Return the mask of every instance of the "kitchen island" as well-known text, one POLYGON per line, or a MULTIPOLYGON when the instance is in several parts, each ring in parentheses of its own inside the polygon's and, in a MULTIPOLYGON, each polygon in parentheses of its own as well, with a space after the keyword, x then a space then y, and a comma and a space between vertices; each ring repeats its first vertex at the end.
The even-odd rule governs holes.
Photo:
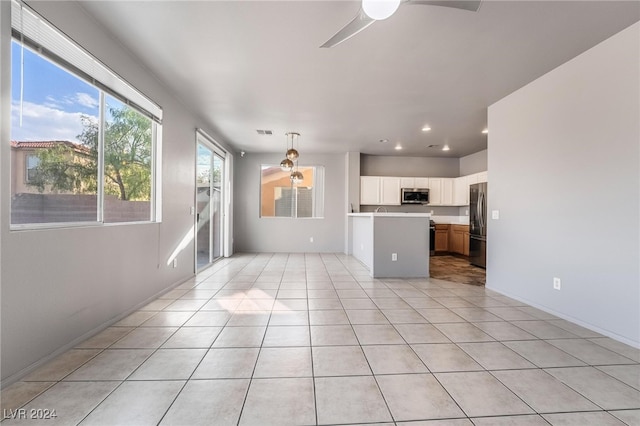
POLYGON ((429 278, 429 222, 431 215, 427 213, 348 213, 350 224, 350 248, 349 253, 362 262, 369 270, 371 276, 375 278, 429 278))

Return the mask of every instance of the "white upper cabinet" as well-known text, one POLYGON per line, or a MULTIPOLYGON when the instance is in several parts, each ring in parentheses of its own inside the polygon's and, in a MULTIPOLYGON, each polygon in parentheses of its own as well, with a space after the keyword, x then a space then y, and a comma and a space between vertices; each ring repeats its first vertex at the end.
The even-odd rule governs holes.
POLYGON ((401 205, 401 189, 400 185, 401 179, 397 177, 381 177, 381 186, 380 205, 401 205))
POLYGON ((429 186, 429 178, 424 178, 420 177, 422 178, 414 178, 414 184, 413 188, 419 188, 421 189, 430 187, 429 186))
POLYGON ((425 178, 419 177, 416 178, 412 177, 400 177, 400 188, 416 188, 423 189, 429 187, 429 178, 425 178))
POLYGON ((415 188, 415 178, 410 177, 403 177, 401 178, 400 179, 400 187, 403 188, 415 188))
POLYGON ((360 179, 360 205, 380 205, 380 177, 370 176, 362 176, 360 179))
POLYGON ((401 205, 401 188, 429 188, 429 205, 438 206, 463 206, 469 204, 469 185, 487 181, 487 171, 470 175, 453 178, 399 177, 361 176, 360 205, 401 205))
POLYGON ((454 196, 453 192, 454 178, 442 178, 441 204, 449 206, 453 205, 454 196))
POLYGON ((429 205, 445 205, 449 206, 453 205, 453 188, 454 178, 429 178, 429 205))
POLYGON ((401 198, 400 183, 401 179, 396 177, 361 176, 360 181, 360 205, 400 205, 400 196, 401 198))
POLYGON ((459 206, 469 205, 469 185, 468 181, 467 176, 462 176, 454 179, 454 205, 459 206))
POLYGON ((429 178, 429 187, 428 185, 429 193, 429 205, 440 205, 442 200, 442 182, 441 178, 429 178))

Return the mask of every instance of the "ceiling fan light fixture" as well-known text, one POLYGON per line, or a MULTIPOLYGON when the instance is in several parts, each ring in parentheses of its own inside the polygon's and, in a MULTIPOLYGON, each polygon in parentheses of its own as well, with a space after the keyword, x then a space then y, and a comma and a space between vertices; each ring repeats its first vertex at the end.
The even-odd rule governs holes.
POLYGON ((362 0, 362 8, 366 15, 370 18, 376 20, 383 20, 388 18, 395 13, 398 8, 400 4, 400 0, 362 0))

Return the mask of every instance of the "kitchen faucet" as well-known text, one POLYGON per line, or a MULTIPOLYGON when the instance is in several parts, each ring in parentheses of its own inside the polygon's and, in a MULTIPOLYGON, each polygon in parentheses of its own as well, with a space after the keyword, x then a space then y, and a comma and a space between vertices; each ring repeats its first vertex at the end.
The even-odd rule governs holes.
POLYGON ((384 209, 384 213, 388 213, 388 211, 386 207, 382 206, 378 206, 375 210, 374 213, 378 213, 382 210, 380 209, 384 209))

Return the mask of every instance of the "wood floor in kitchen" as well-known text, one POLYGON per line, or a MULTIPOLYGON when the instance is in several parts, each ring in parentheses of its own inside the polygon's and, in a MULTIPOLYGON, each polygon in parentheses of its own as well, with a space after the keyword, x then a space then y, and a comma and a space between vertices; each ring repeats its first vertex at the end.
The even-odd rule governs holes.
POLYGON ((433 278, 446 280, 458 283, 468 284, 481 286, 485 285, 486 276, 485 269, 471 265, 467 259, 449 255, 430 256, 430 276, 433 278))

